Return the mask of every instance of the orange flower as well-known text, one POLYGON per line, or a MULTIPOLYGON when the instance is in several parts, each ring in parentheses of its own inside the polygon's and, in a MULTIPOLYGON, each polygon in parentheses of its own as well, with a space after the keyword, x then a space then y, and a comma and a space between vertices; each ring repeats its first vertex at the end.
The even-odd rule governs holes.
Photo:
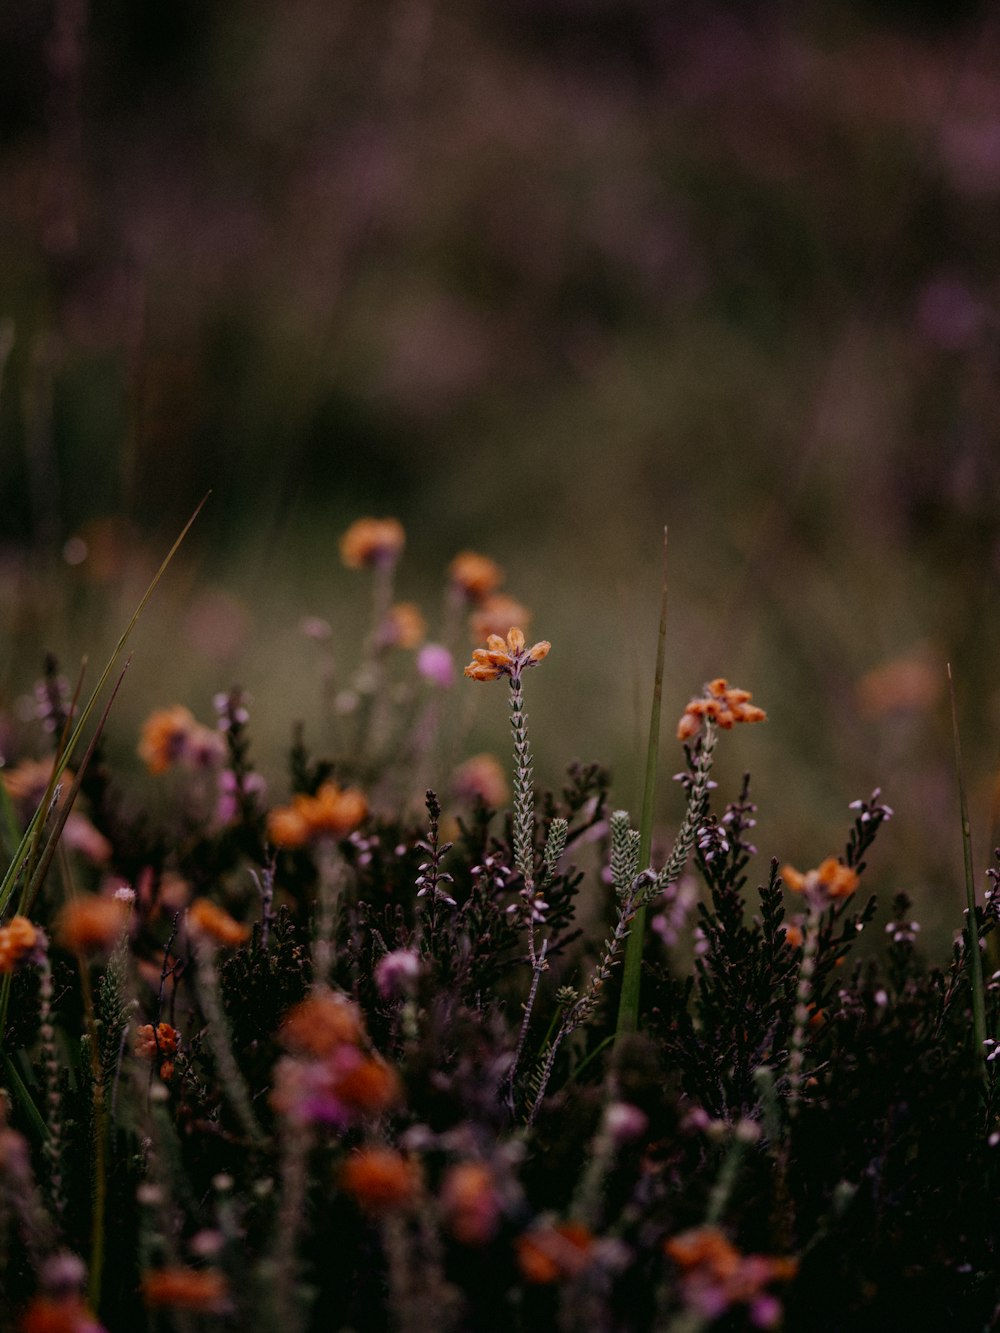
POLYGON ((316 1057, 323 1057, 332 1053, 338 1046, 357 1043, 362 1035, 362 1023, 360 1013, 355 1005, 345 997, 325 991, 314 993, 290 1009, 281 1024, 281 1039, 290 1049, 316 1057))
POLYGON ((170 1024, 160 1022, 156 1027, 155 1034, 152 1023, 138 1026, 136 1035, 135 1054, 144 1058, 151 1058, 158 1052, 164 1055, 175 1055, 178 1047, 179 1034, 170 1024))
POLYGON ((294 849, 304 846, 310 839, 310 826, 304 814, 294 805, 274 808, 267 816, 267 833, 269 841, 277 848, 294 849))
POLYGON ((804 938, 801 927, 793 923, 785 926, 784 931, 786 943, 793 949, 802 949, 804 938))
POLYGON ((227 1284, 224 1275, 217 1270, 197 1270, 177 1267, 146 1272, 141 1281, 143 1297, 147 1306, 180 1309, 198 1313, 223 1313, 229 1305, 227 1284))
POLYGON ((413 649, 423 642, 427 632, 427 622, 415 603, 403 602, 394 605, 390 608, 380 628, 378 637, 379 643, 389 647, 397 647, 405 649, 413 649))
POLYGON ((7 926, 0 928, 0 974, 11 973, 15 968, 36 946, 39 941, 39 934, 35 926, 25 917, 16 914, 10 921, 7 926))
POLYGON ((469 602, 479 605, 503 583, 504 573, 500 566, 491 558, 472 551, 467 550, 458 553, 447 569, 453 586, 461 592, 469 602))
POLYGON ((492 755, 484 753, 473 756, 464 762, 455 770, 452 780, 452 789, 457 799, 472 802, 478 797, 487 806, 498 809, 505 805, 509 797, 509 789, 502 764, 492 755))
POLYGON ((75 952, 85 952, 107 950, 113 947, 126 927, 129 915, 129 905, 121 899, 94 895, 80 896, 66 904, 58 914, 55 927, 56 939, 62 947, 75 952))
POLYGON ((451 1232, 458 1241, 464 1244, 479 1245, 488 1243, 496 1232, 499 1220, 500 1204, 493 1172, 485 1163, 472 1161, 456 1163, 446 1172, 441 1189, 441 1206, 451 1232))
POLYGON ((494 634, 504 637, 514 625, 527 626, 532 618, 531 613, 523 604, 506 595, 491 595, 485 599, 471 616, 469 621, 473 640, 479 642, 494 634))
POLYGON ((665 1252, 684 1272, 702 1266, 709 1267, 716 1276, 724 1276, 736 1272, 741 1258, 740 1253, 716 1227, 704 1226, 687 1231, 667 1240, 664 1244, 665 1252))
POLYGON ((571 1222, 537 1229, 518 1237, 515 1243, 519 1266, 527 1282, 538 1285, 553 1283, 564 1277, 573 1276, 586 1267, 594 1241, 592 1233, 583 1225, 571 1222))
POLYGON ((340 540, 340 552, 342 561, 346 567, 353 569, 376 566, 392 567, 406 543, 403 526, 395 518, 377 519, 368 517, 357 520, 345 531, 340 540))
POLYGON ((392 1068, 378 1058, 363 1060, 336 1072, 333 1083, 333 1093, 341 1103, 352 1111, 367 1114, 377 1114, 387 1109, 399 1099, 401 1088, 399 1078, 392 1068))
MULTIPOLYGON (((33 810, 41 803, 51 778, 53 767, 53 760, 50 758, 42 760, 25 759, 14 768, 4 771, 2 778, 3 784, 12 801, 33 810)), ((58 781, 63 784, 62 800, 66 797, 68 784, 73 782, 73 773, 65 768, 58 781)))
POLYGON ((342 789, 334 783, 323 783, 314 796, 297 794, 290 806, 278 807, 269 814, 267 823, 269 840, 277 847, 297 848, 316 838, 323 836, 342 837, 357 828, 368 815, 368 802, 358 789, 342 789))
POLYGON ((750 703, 752 696, 749 691, 729 686, 724 678, 718 678, 705 685, 703 696, 693 698, 686 707, 678 724, 677 735, 679 740, 685 741, 696 735, 705 719, 711 720, 722 729, 731 729, 735 723, 764 721, 767 717, 765 711, 750 703))
POLYGON ((855 892, 860 882, 857 873, 830 856, 816 869, 801 873, 789 864, 781 868, 781 878, 790 891, 803 894, 821 904, 829 900, 848 898, 855 892))
POLYGON ((239 947, 251 936, 251 928, 237 921, 209 899, 199 897, 189 907, 187 917, 189 928, 196 934, 225 947, 239 947))
POLYGON ((940 696, 943 684, 943 676, 928 660, 917 655, 890 660, 870 670, 860 680, 857 687, 858 701, 863 711, 870 717, 879 717, 892 713, 923 712, 932 707, 940 696))
POLYGON ((354 1197, 360 1206, 367 1211, 379 1212, 405 1206, 418 1195, 420 1184, 419 1170, 415 1163, 393 1150, 378 1148, 361 1149, 346 1162, 341 1172, 340 1181, 342 1188, 354 1197))
POLYGON ((19 1333, 106 1333, 104 1327, 100 1325, 78 1295, 73 1294, 58 1298, 39 1297, 33 1300, 21 1316, 18 1326, 19 1333))
POLYGON ((191 712, 183 706, 177 705, 170 708, 155 711, 147 718, 142 727, 138 753, 151 774, 160 774, 165 772, 181 758, 190 737, 199 725, 191 712))
POLYGON ((540 641, 529 649, 525 649, 525 636, 521 629, 513 627, 508 632, 505 640, 498 635, 489 635, 486 649, 476 649, 473 653, 473 661, 463 669, 466 676, 477 681, 492 681, 504 676, 519 678, 522 671, 537 664, 548 655, 551 645, 548 641, 540 641))

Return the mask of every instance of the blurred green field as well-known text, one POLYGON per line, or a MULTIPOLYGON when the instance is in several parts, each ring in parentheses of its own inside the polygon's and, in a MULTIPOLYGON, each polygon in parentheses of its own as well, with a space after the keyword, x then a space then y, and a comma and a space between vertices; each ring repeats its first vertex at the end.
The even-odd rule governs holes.
MULTIPOLYGON (((552 783, 575 755, 612 765, 617 801, 637 809, 654 651, 662 526, 670 525, 670 613, 665 715, 671 721, 704 679, 721 673, 752 690, 771 723, 722 740, 722 787, 750 767, 761 806, 760 854, 814 866, 842 842, 849 802, 878 784, 897 813, 874 857, 872 884, 914 894, 928 931, 957 928, 964 894, 944 663, 956 674, 979 873, 996 838, 998 591, 1000 569, 997 298, 1000 293, 1000 27, 989 5, 662 4, 649 0, 399 0, 395 3, 295 0, 280 7, 182 3, 156 13, 126 3, 31 0, 0 17, 0 602, 0 701, 8 762, 42 743, 21 717, 46 649, 73 675, 82 654, 106 656, 152 568, 206 489, 214 493, 135 641, 136 658, 111 727, 111 753, 146 791, 133 748, 147 710, 182 699, 207 722, 214 692, 238 681, 253 693, 255 752, 278 797, 292 721, 323 748, 320 659, 298 626, 307 614, 330 621, 334 658, 347 670, 364 633, 364 581, 339 565, 336 537, 359 514, 396 514, 409 533, 399 591, 436 616, 447 560, 465 546, 494 555, 554 651, 528 689, 540 781, 552 783)), ((506 751, 505 708, 488 688, 461 683, 476 694, 470 748, 506 751)), ((664 784, 663 823, 679 818, 680 800, 664 784)), ((666 725, 664 774, 681 766, 666 725)))

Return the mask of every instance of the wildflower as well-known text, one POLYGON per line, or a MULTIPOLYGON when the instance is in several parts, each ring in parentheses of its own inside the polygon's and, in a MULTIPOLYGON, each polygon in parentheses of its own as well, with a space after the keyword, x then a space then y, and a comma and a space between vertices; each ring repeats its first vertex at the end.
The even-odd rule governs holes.
POLYGON ((530 623, 531 613, 523 604, 506 595, 492 595, 487 597, 470 617, 470 628, 474 641, 479 642, 493 634, 504 637, 515 624, 523 626, 530 623))
POLYGON ((356 1006, 345 997, 326 991, 317 991, 288 1010, 281 1026, 281 1039, 289 1049, 316 1057, 328 1056, 340 1045, 357 1043, 362 1035, 362 1022, 360 1013, 356 1006))
POLYGON ((377 519, 368 517, 357 520, 345 531, 340 540, 340 553, 343 564, 349 569, 359 569, 367 567, 392 568, 405 544, 405 534, 402 525, 395 518, 377 519))
POLYGON ((187 913, 188 926, 192 933, 224 947, 238 947, 249 939, 251 932, 250 927, 237 921, 208 898, 197 898, 191 904, 187 913))
POLYGON ((693 698, 686 707, 678 725, 677 735, 679 740, 685 741, 696 735, 705 719, 711 720, 722 729, 730 729, 737 722, 758 722, 766 719, 765 711, 750 703, 752 694, 748 691, 729 686, 725 678, 718 678, 706 684, 702 696, 693 698))
MULTIPOLYGON (((38 760, 26 759, 2 773, 2 782, 12 802, 29 811, 33 811, 42 801, 51 779, 53 768, 53 759, 38 760)), ((73 773, 65 768, 60 780, 65 783, 73 781, 73 773)))
POLYGON ((457 554, 449 566, 448 571, 452 586, 472 604, 480 605, 503 583, 504 573, 500 566, 491 558, 472 551, 467 550, 457 554))
POLYGON ((859 882, 858 874, 830 856, 818 868, 803 873, 788 864, 782 867, 781 878, 790 891, 803 894, 812 901, 821 906, 828 901, 850 897, 857 889, 859 882))
POLYGON ((0 928, 0 974, 10 973, 35 950, 40 941, 40 932, 25 916, 15 915, 5 927, 0 928))
POLYGON ((366 1211, 378 1213, 407 1205, 417 1196, 420 1184, 419 1170, 413 1161, 390 1149, 371 1148, 360 1150, 345 1163, 340 1176, 340 1185, 366 1211))
POLYGON ((426 643, 419 651, 416 662, 418 674, 427 682, 442 689, 449 689, 454 681, 454 660, 449 650, 442 645, 435 643, 426 643))
POLYGON ((410 992, 421 971, 420 957, 415 953, 405 949, 397 949, 383 956, 374 969, 374 981, 382 999, 390 999, 410 992))
POLYGON ((525 649, 525 637, 521 628, 513 627, 507 632, 506 641, 498 635, 489 635, 486 649, 476 649, 473 653, 473 661, 463 669, 466 676, 477 681, 493 681, 504 675, 518 680, 523 670, 536 665, 548 655, 551 645, 548 641, 539 641, 529 649, 525 649))
POLYGON ((392 605, 378 630, 378 646, 414 649, 426 638, 427 626, 425 618, 414 603, 405 602, 392 605))
POLYGON ((640 1108, 631 1103, 623 1101, 615 1101, 607 1105, 604 1114, 604 1131, 615 1143, 621 1145, 638 1138, 643 1135, 648 1127, 648 1117, 640 1108))
POLYGON ((142 725, 138 754, 152 774, 160 774, 166 771, 179 760, 190 734, 198 724, 192 713, 185 707, 179 705, 166 709, 154 711, 142 725))
POLYGON ((472 803, 477 799, 490 808, 499 809, 505 805, 510 795, 508 784, 502 765, 492 754, 482 753, 471 757, 456 768, 452 778, 452 789, 456 799, 472 803))
POLYGON ((485 1163, 473 1161, 456 1163, 447 1170, 442 1183, 440 1202, 450 1232, 461 1244, 484 1245, 492 1239, 498 1228, 500 1213, 500 1201, 493 1172, 485 1163))
POLYGON ((59 1298, 39 1297, 32 1301, 22 1315, 18 1325, 19 1333, 107 1333, 104 1328, 87 1308, 78 1294, 73 1293, 59 1298))
POLYGON ((583 1225, 570 1222, 552 1226, 540 1227, 517 1238, 516 1245, 518 1264, 527 1282, 538 1285, 547 1285, 566 1277, 574 1276, 587 1266, 594 1241, 592 1233, 583 1225))
POLYGON ((216 731, 198 722, 187 708, 177 705, 170 708, 156 711, 148 717, 142 727, 138 753, 151 774, 160 775, 178 763, 194 770, 219 767, 225 756, 225 742, 216 731))
POLYGON ((142 1278, 142 1293, 146 1305, 153 1308, 163 1307, 199 1313, 224 1313, 229 1307, 228 1289, 224 1275, 216 1269, 199 1270, 177 1267, 171 1267, 148 1272, 142 1278))
POLYGON ((790 1258, 743 1254, 714 1226, 702 1226, 666 1240, 664 1250, 682 1272, 682 1289, 686 1304, 707 1320, 715 1319, 736 1305, 747 1305, 751 1321, 759 1327, 773 1327, 781 1318, 781 1304, 765 1289, 772 1283, 790 1281, 797 1271, 796 1261, 790 1258))
POLYGON ((800 926, 794 923, 790 923, 783 926, 785 941, 791 949, 800 949, 803 947, 804 937, 803 932, 800 926))
POLYGON ((333 1087, 334 1095, 351 1112, 364 1115, 379 1114, 398 1101, 401 1089, 399 1077, 391 1067, 377 1057, 367 1058, 352 1049, 338 1063, 339 1067, 334 1072, 333 1087))
POLYGON ((141 1025, 137 1030, 134 1051, 141 1058, 152 1060, 161 1056, 159 1071, 160 1077, 164 1082, 169 1082, 174 1072, 174 1064, 172 1058, 178 1050, 179 1034, 170 1024, 160 1022, 156 1027, 155 1032, 152 1024, 141 1025))
POLYGON ((267 822, 268 836, 273 845, 289 849, 298 848, 315 839, 323 836, 342 837, 356 829, 366 817, 368 812, 367 800, 361 792, 355 789, 342 789, 334 783, 323 783, 314 796, 298 793, 289 806, 277 807, 269 813, 267 822))
POLYGON ((114 897, 88 895, 78 897, 64 906, 56 918, 55 932, 57 941, 61 946, 72 951, 85 953, 112 949, 127 925, 130 909, 128 904, 114 897))

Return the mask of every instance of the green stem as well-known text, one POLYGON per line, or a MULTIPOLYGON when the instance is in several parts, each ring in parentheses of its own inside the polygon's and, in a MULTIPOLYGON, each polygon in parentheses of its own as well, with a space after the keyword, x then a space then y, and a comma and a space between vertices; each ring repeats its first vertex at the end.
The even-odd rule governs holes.
MULTIPOLYGON (((667 553, 667 528, 664 528, 663 573, 657 655, 649 729, 640 831, 639 864, 641 870, 650 863, 653 818, 660 733, 662 689, 665 655, 667 596, 666 561, 667 553)), ((617 1037, 637 1030, 640 998, 642 957, 645 934, 646 907, 642 906, 636 911, 626 946, 616 1032, 617 1037)))

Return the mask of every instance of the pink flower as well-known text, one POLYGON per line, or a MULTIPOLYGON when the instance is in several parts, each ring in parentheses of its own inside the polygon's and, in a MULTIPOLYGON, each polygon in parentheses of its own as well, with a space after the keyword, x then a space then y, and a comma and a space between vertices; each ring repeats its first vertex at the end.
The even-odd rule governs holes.
POLYGON ((455 670, 452 655, 445 646, 435 643, 427 643, 420 650, 417 656, 417 669, 422 678, 431 684, 443 689, 449 689, 454 682, 455 670))

